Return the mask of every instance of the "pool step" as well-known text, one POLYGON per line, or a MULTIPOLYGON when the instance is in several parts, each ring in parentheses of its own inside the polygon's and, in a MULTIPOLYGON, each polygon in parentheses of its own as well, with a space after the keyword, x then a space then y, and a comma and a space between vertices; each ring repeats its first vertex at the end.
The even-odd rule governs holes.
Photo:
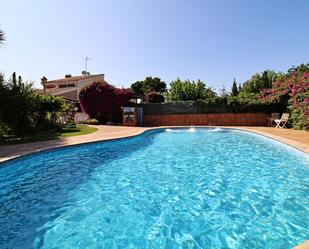
POLYGON ((304 241, 304 242, 300 244, 295 247, 292 248, 295 249, 309 249, 309 240, 308 240, 304 241))

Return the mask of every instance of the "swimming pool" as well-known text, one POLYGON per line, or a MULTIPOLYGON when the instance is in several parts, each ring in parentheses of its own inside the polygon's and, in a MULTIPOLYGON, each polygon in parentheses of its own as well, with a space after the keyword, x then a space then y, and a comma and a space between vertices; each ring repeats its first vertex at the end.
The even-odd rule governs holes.
POLYGON ((290 248, 309 238, 309 205, 308 201, 309 185, 309 157, 293 148, 275 141, 252 133, 228 129, 192 128, 149 131, 137 137, 70 147, 32 155, 0 165, 0 248, 290 248))

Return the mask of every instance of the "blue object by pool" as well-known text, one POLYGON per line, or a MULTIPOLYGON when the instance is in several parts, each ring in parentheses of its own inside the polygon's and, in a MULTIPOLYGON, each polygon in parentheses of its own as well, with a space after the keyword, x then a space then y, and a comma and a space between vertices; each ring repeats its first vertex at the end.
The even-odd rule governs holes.
POLYGON ((84 145, 36 154, 0 165, 0 248, 169 248, 290 248, 309 238, 309 160, 307 155, 281 143, 252 133, 223 129, 192 129, 172 129, 152 131, 138 137, 84 145))

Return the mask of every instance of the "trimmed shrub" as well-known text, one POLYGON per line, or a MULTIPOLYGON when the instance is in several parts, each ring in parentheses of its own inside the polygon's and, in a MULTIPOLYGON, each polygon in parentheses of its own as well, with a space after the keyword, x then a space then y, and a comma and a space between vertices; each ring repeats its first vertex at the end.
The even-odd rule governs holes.
POLYGON ((161 103, 165 101, 165 99, 163 95, 159 93, 153 92, 149 93, 147 93, 146 96, 146 101, 149 103, 161 103))

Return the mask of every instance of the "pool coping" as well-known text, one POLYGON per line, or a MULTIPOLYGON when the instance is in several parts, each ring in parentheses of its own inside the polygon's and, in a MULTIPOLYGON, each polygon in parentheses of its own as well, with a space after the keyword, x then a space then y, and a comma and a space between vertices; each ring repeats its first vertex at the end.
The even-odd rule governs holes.
POLYGON ((230 127, 231 128, 249 132, 254 133, 267 138, 272 139, 276 141, 289 146, 305 154, 309 155, 309 143, 308 145, 302 144, 299 142, 286 138, 263 132, 254 130, 248 128, 230 127))
POLYGON ((294 140, 282 137, 269 133, 256 130, 256 128, 261 128, 259 127, 251 127, 231 126, 200 126, 194 125, 192 126, 161 126, 161 128, 166 128, 164 129, 171 128, 180 128, 184 127, 186 128, 190 127, 203 128, 217 128, 230 129, 239 130, 259 135, 276 141, 291 147, 307 155, 309 155, 309 139, 308 141, 308 145, 295 141, 294 140))
MULTIPOLYGON (((165 129, 170 128, 188 128, 192 127, 201 128, 216 128, 233 129, 248 132, 255 134, 260 135, 267 138, 272 139, 281 143, 289 146, 309 156, 309 145, 298 142, 294 140, 282 137, 269 133, 257 130, 257 129, 262 127, 250 127, 228 126, 195 126, 169 126, 147 127, 134 127, 138 129, 124 135, 122 134, 105 138, 88 140, 76 142, 65 144, 51 145, 41 148, 34 150, 29 150, 21 154, 4 157, 0 157, 0 166, 7 162, 13 161, 24 158, 24 157, 45 152, 56 150, 63 148, 68 148, 77 146, 82 145, 102 142, 134 137, 141 135, 148 131, 155 130, 165 129)), ((18 144, 21 146, 30 146, 34 144, 42 143, 42 142, 34 142, 36 143, 18 144)), ((42 141, 44 143, 60 141, 61 139, 54 140, 42 141)), ((12 146, 11 144, 7 146, 12 146)))

